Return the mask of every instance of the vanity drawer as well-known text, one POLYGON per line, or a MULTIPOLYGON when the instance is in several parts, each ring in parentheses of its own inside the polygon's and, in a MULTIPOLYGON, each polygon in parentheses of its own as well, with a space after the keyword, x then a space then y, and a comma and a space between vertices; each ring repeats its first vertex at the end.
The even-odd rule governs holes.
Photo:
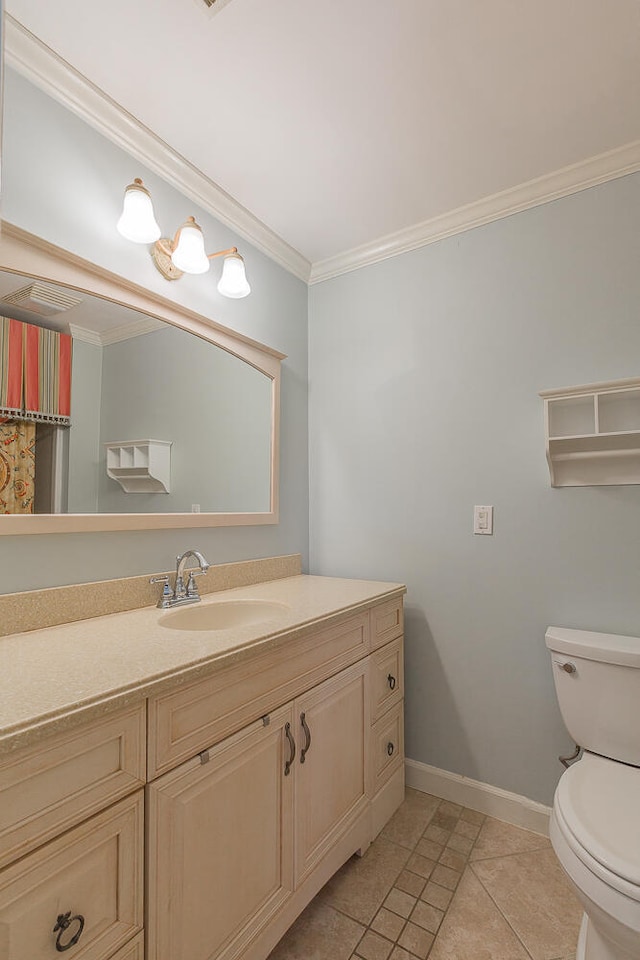
POLYGON ((224 667, 207 679, 149 700, 149 779, 153 779, 253 721, 366 656, 369 651, 369 614, 365 613, 344 620, 334 626, 314 631, 297 640, 287 642, 260 655, 254 655, 243 662, 224 667))
POLYGON ((59 936, 63 948, 80 928, 80 920, 73 920, 66 930, 54 932, 58 917, 67 914, 84 919, 84 925, 78 941, 67 954, 75 960, 107 960, 143 929, 143 790, 140 791, 0 872, 0 942, 3 946, 2 960, 52 960, 59 955, 55 939, 59 936))
POLYGON ((398 638, 375 652, 371 657, 372 671, 372 682, 371 686, 372 700, 372 720, 376 721, 392 706, 404 698, 403 639, 398 638))
POLYGON ((145 781, 145 703, 79 728, 12 755, 0 763, 0 867, 31 851, 101 809, 143 785, 145 781))
POLYGON ((137 936, 111 958, 111 960, 144 960, 144 934, 142 932, 137 936))
POLYGON ((401 597, 380 604, 372 608, 370 612, 371 624, 371 649, 375 650, 403 634, 404 630, 403 609, 403 601, 401 597))
POLYGON ((404 756, 404 738, 403 709, 404 703, 400 702, 371 727, 372 785, 372 794, 375 795, 394 771, 403 764, 404 756))

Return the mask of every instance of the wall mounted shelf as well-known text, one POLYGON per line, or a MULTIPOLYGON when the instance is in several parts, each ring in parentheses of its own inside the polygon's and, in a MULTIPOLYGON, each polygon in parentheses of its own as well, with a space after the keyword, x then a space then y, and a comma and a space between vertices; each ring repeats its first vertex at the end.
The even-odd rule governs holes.
POLYGON ((544 399, 546 452, 552 486, 613 485, 640 484, 640 378, 590 384, 562 389, 542 391, 539 395, 544 399))
POLYGON ((118 482, 126 493, 170 493, 170 441, 149 440, 104 443, 106 454, 106 468, 108 476, 118 482))

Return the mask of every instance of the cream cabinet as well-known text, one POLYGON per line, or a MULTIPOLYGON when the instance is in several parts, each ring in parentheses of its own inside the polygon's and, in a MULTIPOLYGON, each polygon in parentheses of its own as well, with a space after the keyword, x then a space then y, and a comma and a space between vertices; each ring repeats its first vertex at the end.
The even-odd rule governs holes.
POLYGON ((111 957, 143 929, 143 790, 137 792, 9 866, 0 872, 0 954, 4 960, 46 960, 66 951, 77 960, 102 960, 111 957))
POLYGON ((299 761, 295 769, 295 877, 297 886, 306 879, 334 844, 339 834, 348 830, 368 806, 367 776, 369 743, 367 733, 369 722, 369 663, 365 660, 331 678, 295 701, 294 714, 298 723, 299 761))
POLYGON ((377 647, 371 657, 371 702, 370 759, 369 764, 371 801, 371 822, 372 838, 377 835, 404 798, 404 680, 403 637, 396 634, 403 624, 402 600, 396 601, 381 606, 378 616, 376 607, 372 612, 372 619, 384 628, 384 645, 377 647), (396 624, 396 629, 390 631, 387 626, 390 622, 396 624), (396 633, 395 639, 389 639, 389 632, 396 633))
POLYGON ((367 812, 368 691, 368 664, 366 659, 345 670, 155 781, 149 788, 149 927, 148 932, 149 960, 189 960, 196 956, 225 960, 240 957, 289 898, 311 874, 339 837, 367 812))
POLYGON ((10 755, 0 765, 0 866, 0 955, 3 960, 51 960, 62 952, 77 960, 142 960, 144 836, 145 728, 145 703, 48 739, 34 747, 10 755))
POLYGON ((148 905, 148 960, 192 960, 196 957, 241 957, 244 948, 276 912, 293 890, 293 836, 291 828, 294 793, 291 738, 293 711, 291 703, 256 722, 154 782, 149 788, 148 905))
POLYGON ((139 703, 134 707, 93 723, 88 723, 66 734, 62 734, 0 762, 0 867, 8 864, 136 789, 144 786, 146 765, 145 727, 146 723, 145 704, 139 703))
POLYGON ((205 680, 149 701, 150 769, 161 771, 191 748, 191 758, 157 777, 148 787, 148 960, 193 960, 262 960, 313 896, 351 854, 362 852, 404 798, 402 707, 403 703, 402 598, 398 598, 310 633, 299 642, 232 666, 205 680))
POLYGON ((403 727, 402 596, 398 595, 362 610, 348 610, 268 645, 242 651, 194 683, 166 683, 162 693, 14 753, 0 763, 0 957, 4 960, 52 960, 62 951, 72 960, 263 960, 310 900, 351 855, 363 852, 404 798, 403 727))

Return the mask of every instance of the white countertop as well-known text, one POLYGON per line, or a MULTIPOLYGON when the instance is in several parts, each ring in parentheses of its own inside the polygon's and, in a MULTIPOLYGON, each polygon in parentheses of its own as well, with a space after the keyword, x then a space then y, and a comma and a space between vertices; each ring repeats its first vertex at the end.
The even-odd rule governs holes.
POLYGON ((202 599, 203 606, 227 600, 260 599, 283 603, 289 607, 277 619, 223 630, 195 631, 168 629, 158 622, 165 611, 148 607, 0 638, 0 755, 31 744, 46 735, 136 701, 173 684, 194 680, 209 674, 221 664, 249 655, 256 646, 283 644, 315 625, 350 610, 364 609, 381 600, 406 591, 402 584, 300 575, 212 593, 202 599))

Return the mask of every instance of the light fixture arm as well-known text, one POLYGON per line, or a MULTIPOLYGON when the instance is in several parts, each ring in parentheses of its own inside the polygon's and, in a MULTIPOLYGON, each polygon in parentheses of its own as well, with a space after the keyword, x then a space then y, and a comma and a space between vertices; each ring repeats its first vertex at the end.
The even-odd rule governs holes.
POLYGON ((213 259, 221 256, 225 256, 238 253, 238 248, 234 246, 227 249, 216 252, 211 254, 207 254, 208 259, 213 259))
MULTIPOLYGON (((178 228, 172 241, 166 238, 162 238, 156 241, 156 245, 166 256, 170 257, 178 242, 180 234, 182 230, 182 226, 178 228)), ((238 248, 235 246, 206 255, 208 259, 213 259, 221 256, 225 256, 238 253, 238 248)), ((195 222, 195 218, 189 217, 187 222, 195 222)))

